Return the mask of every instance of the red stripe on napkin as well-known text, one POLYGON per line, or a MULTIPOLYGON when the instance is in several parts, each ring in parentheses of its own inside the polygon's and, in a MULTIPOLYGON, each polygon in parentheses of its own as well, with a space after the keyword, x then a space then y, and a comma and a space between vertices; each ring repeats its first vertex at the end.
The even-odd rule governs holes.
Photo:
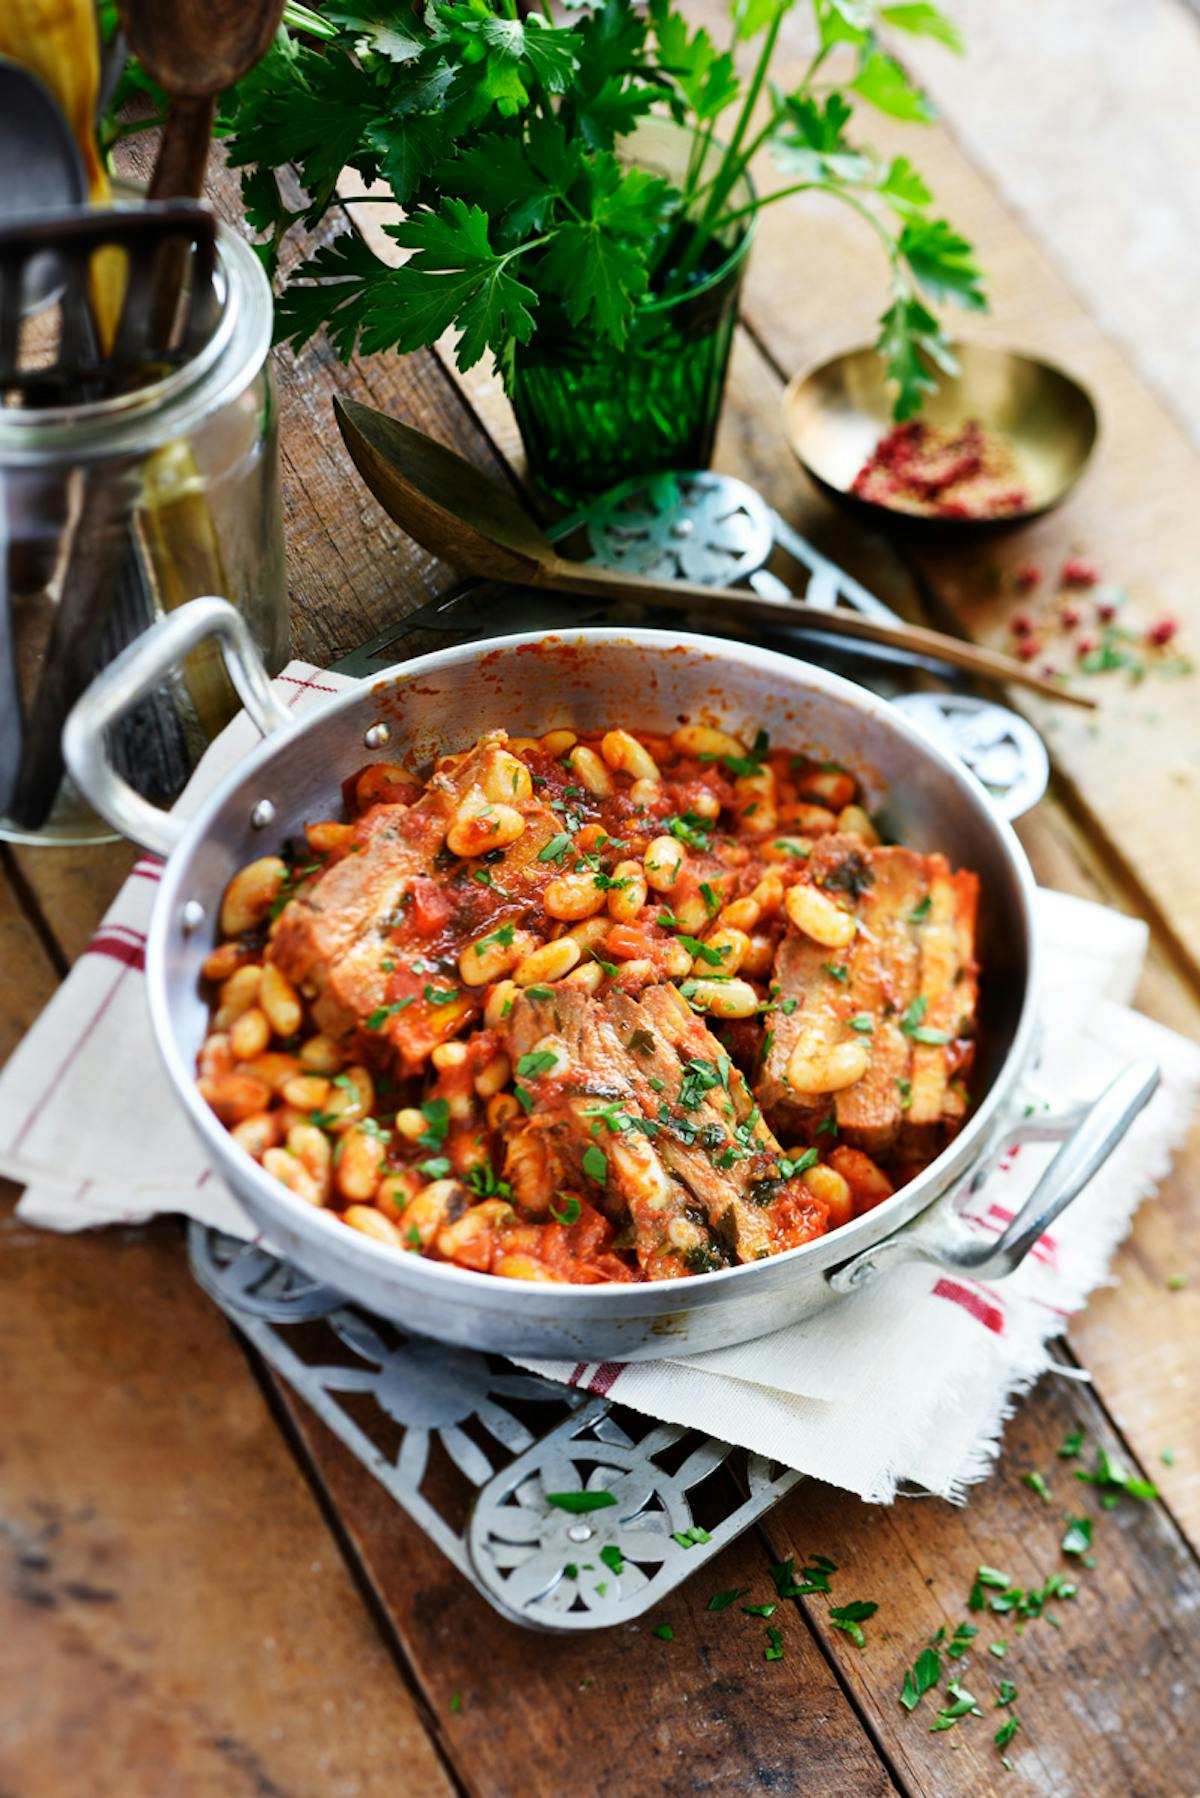
POLYGON ((937 1281, 932 1290, 934 1296, 942 1297, 960 1305, 965 1311, 996 1335, 1004 1335, 1004 1318, 1001 1310, 978 1293, 953 1281, 943 1278, 937 1281))
POLYGON ((335 694, 344 689, 286 674, 282 674, 276 678, 304 689, 308 689, 335 694))
POLYGON ((624 1364, 603 1363, 598 1366, 595 1375, 588 1385, 589 1390, 599 1396, 606 1396, 619 1376, 624 1370, 624 1364))
POLYGON ((142 971, 145 966, 144 937, 139 941, 132 941, 105 931, 94 938, 83 953, 102 955, 123 963, 127 967, 142 971))
POLYGON ((144 879, 156 883, 161 880, 163 864, 157 860, 142 859, 138 861, 131 870, 130 877, 144 879))

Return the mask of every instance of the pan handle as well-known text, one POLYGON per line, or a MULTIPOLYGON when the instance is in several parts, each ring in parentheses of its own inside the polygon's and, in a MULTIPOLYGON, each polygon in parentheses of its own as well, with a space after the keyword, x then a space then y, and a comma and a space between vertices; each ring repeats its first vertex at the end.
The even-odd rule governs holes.
MULTIPOLYGON (((1013 1272, 1052 1223, 1086 1186, 1115 1149, 1157 1088, 1161 1074, 1156 1063, 1143 1057, 1127 1066, 1081 1116, 1069 1113, 1064 1125, 1071 1131, 1018 1214, 994 1243, 982 1243, 962 1226, 952 1194, 905 1227, 838 1267, 828 1276, 831 1287, 840 1294, 856 1290, 877 1278, 888 1266, 917 1259, 982 1280, 997 1280, 1013 1272)), ((1049 1119, 1035 1133, 1044 1141, 1054 1127, 1049 1119)))
POLYGON ((77 786, 99 814, 121 834, 150 852, 167 858, 184 832, 186 822, 140 796, 117 771, 108 757, 106 735, 128 711, 155 690, 186 656, 209 638, 217 638, 229 676, 251 719, 263 736, 294 727, 295 719, 273 690, 248 627, 239 612, 222 597, 200 597, 162 617, 109 664, 76 703, 63 728, 64 759, 77 786))

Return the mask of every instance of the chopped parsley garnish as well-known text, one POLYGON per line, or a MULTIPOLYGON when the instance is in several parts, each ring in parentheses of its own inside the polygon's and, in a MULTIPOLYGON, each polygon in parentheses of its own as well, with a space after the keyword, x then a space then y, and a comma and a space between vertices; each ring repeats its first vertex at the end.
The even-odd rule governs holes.
POLYGON ((597 890, 604 892, 615 890, 622 891, 628 888, 632 883, 632 876, 616 878, 610 876, 601 870, 597 870, 593 876, 594 884, 597 890))
POLYGON ((831 1624, 848 1635, 861 1648, 866 1646, 866 1638, 860 1626, 878 1611, 878 1604, 873 1601, 855 1601, 847 1605, 839 1607, 830 1607, 828 1615, 831 1624))
POLYGON ((490 870, 485 867, 479 867, 470 871, 469 877, 472 881, 486 887, 490 887, 494 884, 490 870))
POLYGON ((454 987, 446 989, 439 989, 427 984, 424 989, 424 997, 431 1006, 440 1007, 455 1001, 458 997, 458 989, 454 987))
POLYGON ((704 1093, 716 1087, 727 1083, 727 1073, 723 1081, 720 1070, 714 1063, 702 1058, 692 1058, 686 1063, 677 1102, 682 1110, 689 1111, 696 1109, 704 1093))
POLYGON ((425 1120, 426 1127, 417 1138, 418 1146, 429 1149, 439 1149, 445 1141, 449 1125, 449 1101, 444 1098, 433 1098, 423 1103, 420 1109, 425 1120))
POLYGON ((405 1239, 406 1243, 410 1248, 419 1249, 422 1241, 419 1229, 414 1225, 408 1228, 405 1234, 405 1239))
POLYGON ((606 1155, 594 1144, 589 1143, 582 1155, 582 1167, 585 1174, 599 1185, 605 1185, 608 1177, 608 1165, 606 1155))
POLYGON ((911 1106, 912 1092, 911 1080, 897 1078, 896 1083, 899 1092, 901 1109, 907 1109, 911 1106))
POLYGON ((653 1051, 655 1044, 653 1036, 648 1030, 638 1027, 632 1034, 627 1045, 631 1051, 646 1052, 653 1051))
POLYGON ((998 1697, 993 1708, 999 1708, 1007 1706, 1014 1702, 1018 1695, 1018 1688, 1012 1681, 1004 1680, 1001 1684, 998 1697))
POLYGON ((531 999, 541 1001, 549 999, 554 996, 551 988, 539 986, 530 986, 525 989, 525 996, 531 999))
POLYGON ((988 1652, 994 1657, 998 1659, 1004 1659, 1007 1653, 1007 1643, 1003 1638, 992 1642, 988 1646, 988 1652))
POLYGON ((579 1199, 572 1195, 557 1194, 562 1201, 562 1211, 557 1210, 552 1202, 549 1207, 551 1217, 559 1224, 568 1227, 576 1223, 581 1215, 582 1207, 579 1199))
POLYGON ((989 1566, 978 1566, 968 1601, 968 1608, 976 1611, 984 1608, 985 1600, 983 1594, 984 1587, 1003 1591, 1011 1586, 1010 1575, 989 1566))
POLYGON ((555 835, 547 842, 539 852, 537 858, 540 863, 561 862, 573 845, 573 839, 568 833, 562 832, 555 835))
POLYGON ((713 946, 702 942, 694 937, 686 934, 680 934, 677 940, 695 957, 709 966, 718 967, 727 959, 731 951, 730 945, 713 946))
POLYGON ((900 1700, 901 1706, 910 1712, 916 1708, 924 1694, 938 1685, 942 1675, 941 1657, 936 1649, 926 1647, 918 1657, 912 1668, 906 1673, 900 1700))
POLYGON ((710 918, 715 917, 721 907, 722 901, 721 894, 708 882, 702 882, 698 888, 710 918))
POLYGON ((900 1027, 902 1031, 915 1041, 925 1044, 934 1045, 945 1044, 951 1040, 951 1033, 924 1025, 923 1021, 928 1005, 927 996, 919 995, 911 1001, 901 1021, 900 1027))
POLYGON ((681 815, 671 817, 666 820, 666 828, 669 833, 686 846, 705 853, 711 848, 711 834, 710 821, 699 814, 689 811, 681 815))
POLYGON ((534 1050, 521 1055, 516 1062, 516 1073, 524 1078, 535 1077, 552 1069, 557 1065, 558 1057, 553 1050, 534 1050))
POLYGON ((950 1659, 961 1659, 969 1650, 972 1642, 979 1632, 977 1626, 964 1623, 957 1627, 946 1651, 950 1659))
POLYGON ((1066 1458, 1075 1457, 1081 1454, 1085 1439, 1085 1433, 1082 1428, 1073 1432, 1066 1437, 1057 1452, 1060 1458, 1066 1458))
POLYGON ((1022 1482, 1039 1496, 1043 1502, 1048 1504, 1052 1501, 1049 1487, 1045 1479, 1039 1472, 1029 1471, 1022 1476, 1022 1482))
POLYGON ((930 911, 932 903, 931 896, 927 893, 919 903, 908 915, 908 921, 914 923, 920 922, 926 918, 930 911))
POLYGON ((780 1179, 786 1181, 798 1176, 816 1164, 818 1160, 818 1151, 814 1148, 810 1148, 797 1158, 782 1157, 778 1165, 778 1175, 780 1179))
POLYGON ((721 1611, 731 1606, 740 1597, 744 1595, 748 1588, 737 1588, 723 1591, 713 1595, 707 1602, 706 1609, 713 1611, 721 1611))
POLYGON ((740 1607, 744 1614, 769 1619, 778 1608, 778 1603, 771 1602, 759 1605, 745 1606, 740 1607))
POLYGON ((621 1549, 613 1544, 601 1548, 599 1552, 599 1559, 616 1575, 620 1575, 624 1568, 624 1558, 621 1549))
POLYGON ((1006 1747, 1021 1727, 1019 1719, 1014 1715, 1010 1715, 995 1734, 994 1740, 998 1748, 1002 1749, 1006 1747))
POLYGON ((708 1543, 711 1539, 711 1534, 705 1529, 698 1525, 693 1525, 685 1530, 672 1533, 672 1538, 682 1549, 689 1549, 694 1546, 708 1543))
POLYGON ((784 1016, 790 1016, 794 1013, 798 1006, 799 1002, 796 998, 789 997, 780 1001, 779 1009, 784 1016))
POLYGON ((1061 1543, 1062 1553, 1074 1556, 1083 1556, 1092 1548, 1092 1520, 1087 1517, 1078 1517, 1068 1514, 1066 1520, 1068 1526, 1061 1543))
POLYGON ((777 850, 794 858, 808 860, 811 856, 812 850, 793 840, 782 838, 773 841, 772 847, 777 850))
POLYGON ((860 1034, 873 1034, 874 1022, 871 1013, 859 1013, 848 1020, 850 1028, 860 1034))
POLYGON ((665 1641, 674 1641, 674 1633, 672 1627, 666 1622, 655 1627, 651 1633, 656 1637, 665 1641))
POLYGON ((1080 1482, 1095 1485, 1104 1489, 1101 1502, 1110 1508, 1109 1499, 1114 1503, 1120 1493, 1145 1500, 1154 1500, 1159 1496, 1157 1488, 1152 1482, 1130 1474, 1121 1462, 1102 1448, 1097 1448, 1097 1468, 1091 1472, 1076 1469, 1074 1478, 1080 1482))
POLYGON ((374 1033, 380 1031, 389 1018, 405 1009, 413 1003, 413 997, 410 996, 375 1009, 364 1021, 364 1029, 374 1033))
POLYGON ((449 1158, 443 1156, 427 1159, 417 1164, 418 1170, 432 1180, 436 1180, 447 1176, 452 1168, 449 1158))
POLYGON ((495 931, 477 941, 473 946, 475 955, 481 955, 485 947, 494 943, 504 947, 510 947, 514 941, 515 927, 511 922, 501 926, 495 931))
POLYGON ((783 1657, 782 1632, 772 1625, 767 1627, 768 1645, 764 1652, 764 1661, 781 1661, 783 1657))
POLYGON ((527 1088, 515 1083, 513 1089, 514 1095, 526 1113, 531 1113, 534 1105, 533 1098, 527 1088))
POLYGON ((572 1514, 583 1514, 614 1506, 618 1503, 615 1495, 607 1490, 597 1490, 593 1491, 580 1490, 546 1494, 547 1503, 572 1514))
POLYGON ((498 1197, 505 1200, 512 1201, 512 1189, 510 1183, 497 1177, 490 1161, 476 1162, 468 1169, 465 1178, 469 1187, 482 1197, 498 1197))
POLYGON ((455 1692, 450 1695, 448 1703, 449 1710, 453 1713, 457 1713, 461 1711, 462 1705, 462 1696, 460 1692, 455 1692))
POLYGON ((823 970, 837 981, 842 983, 846 982, 849 976, 849 970, 847 966, 824 962, 822 966, 823 970))

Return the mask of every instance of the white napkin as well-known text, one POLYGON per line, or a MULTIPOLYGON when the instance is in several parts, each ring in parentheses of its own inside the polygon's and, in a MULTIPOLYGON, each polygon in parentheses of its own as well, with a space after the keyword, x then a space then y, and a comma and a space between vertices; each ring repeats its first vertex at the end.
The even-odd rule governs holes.
MULTIPOLYGON (((1051 1363, 1046 1345, 1099 1282, 1138 1205, 1163 1178, 1191 1117, 1200 1083, 1200 1049, 1128 1008, 1147 944, 1144 924, 1071 896, 1042 891, 1036 911, 1045 978, 1042 1088, 1053 1101, 1094 1096, 1133 1057, 1150 1054, 1162 1068, 1161 1088, 1109 1162, 1012 1277, 992 1286, 911 1263, 806 1322, 759 1341, 692 1358, 627 1366, 532 1363, 539 1373, 610 1396, 639 1411, 741 1444, 871 1500, 887 1502, 905 1485, 956 1498, 986 1472, 1015 1399, 1051 1363)), ((18 1209, 25 1221, 62 1231, 138 1220, 177 1211, 247 1238, 255 1228, 210 1168, 171 1095, 151 1038, 141 975, 145 935, 161 867, 148 857, 138 862, 91 944, 0 1076, 0 1171, 27 1187, 18 1209)), ((1055 1149, 1029 1144, 1007 1156, 966 1206, 967 1227, 992 1240, 1019 1208, 1055 1149)), ((188 814, 258 739, 243 715, 211 746, 178 807, 188 814)), ((279 689, 299 712, 350 683, 296 662, 279 679, 279 689)))

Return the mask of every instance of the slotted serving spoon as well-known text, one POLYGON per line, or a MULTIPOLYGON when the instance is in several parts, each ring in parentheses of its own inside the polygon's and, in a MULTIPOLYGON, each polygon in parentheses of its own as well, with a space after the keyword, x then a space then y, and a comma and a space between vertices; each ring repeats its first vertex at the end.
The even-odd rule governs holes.
POLYGON ((741 622, 803 622, 806 629, 873 642, 927 656, 996 681, 1010 682, 1083 707, 1094 707, 1093 699, 1069 691, 1006 656, 926 628, 869 617, 844 607, 812 608, 792 598, 765 597, 684 580, 663 581, 563 558, 519 502, 443 444, 360 402, 335 396, 333 403, 340 430, 359 474, 389 516, 427 549, 466 572, 516 584, 612 600, 622 598, 689 612, 699 610, 741 622))

